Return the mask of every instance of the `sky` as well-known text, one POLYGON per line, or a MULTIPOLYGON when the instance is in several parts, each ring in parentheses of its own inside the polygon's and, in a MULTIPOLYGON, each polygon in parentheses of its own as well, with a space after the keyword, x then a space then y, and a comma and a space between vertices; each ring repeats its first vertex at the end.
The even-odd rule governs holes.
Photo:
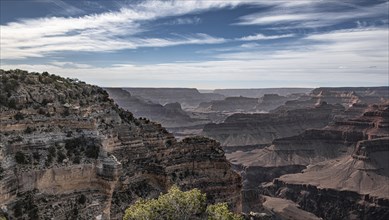
POLYGON ((54 74, 77 79, 104 87, 186 87, 203 89, 234 88, 311 87, 367 86, 389 86, 389 63, 389 2, 385 0, 232 0, 168 0, 164 1, 132 0, 1 0, 0 53, 1 69, 21 69, 38 72, 47 71, 54 74))

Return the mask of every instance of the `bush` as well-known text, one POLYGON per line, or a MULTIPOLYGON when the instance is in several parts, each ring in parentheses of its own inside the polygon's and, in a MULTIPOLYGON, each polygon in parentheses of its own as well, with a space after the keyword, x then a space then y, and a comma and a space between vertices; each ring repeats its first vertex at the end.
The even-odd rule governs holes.
POLYGON ((15 158, 16 162, 19 164, 27 164, 28 162, 27 158, 26 158, 25 154, 19 151, 17 153, 16 151, 15 158))
POLYGON ((149 200, 139 200, 125 211, 124 220, 142 220, 147 219, 151 220, 164 219, 199 219, 222 220, 242 220, 242 217, 229 211, 226 203, 221 203, 214 205, 207 206, 206 201, 206 194, 201 193, 199 189, 194 189, 184 192, 180 190, 177 186, 173 186, 168 192, 167 194, 161 194, 158 198, 149 200))
POLYGON ((173 143, 174 142, 170 139, 166 141, 165 144, 166 147, 171 147, 173 143))
MULTIPOLYGON (((0 165, 0 180, 3 179, 4 175, 3 177, 4 170, 0 165)), ((0 218, 0 220, 1 220, 1 219, 0 218)))
POLYGON ((99 146, 95 145, 90 145, 92 146, 88 146, 85 152, 85 154, 87 157, 97 159, 99 154, 99 150, 100 150, 99 146))
POLYGON ((16 113, 14 117, 16 121, 17 120, 20 121, 18 120, 23 120, 25 118, 23 113, 19 112, 17 113, 16 113))
POLYGON ((65 158, 66 160, 66 156, 62 151, 58 151, 57 155, 58 157, 57 156, 57 161, 58 163, 62 163, 65 158))
POLYGON ((216 203, 218 204, 210 205, 208 206, 206 211, 208 215, 208 220, 243 220, 243 219, 240 215, 233 213, 229 211, 227 203, 216 203))
POLYGON ((30 133, 34 132, 35 129, 32 128, 28 126, 24 131, 26 134, 32 134, 30 133))
POLYGON ((9 99, 8 103, 7 103, 9 108, 11 108, 16 109, 17 105, 16 107, 16 103, 15 99, 9 99))

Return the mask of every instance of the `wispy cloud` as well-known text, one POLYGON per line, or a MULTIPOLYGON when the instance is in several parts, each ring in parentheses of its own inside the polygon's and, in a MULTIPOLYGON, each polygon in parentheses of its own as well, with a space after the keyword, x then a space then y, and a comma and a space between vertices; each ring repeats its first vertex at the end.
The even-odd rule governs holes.
MULTIPOLYGON (((30 57, 38 57, 45 56, 49 53, 63 51, 110 51, 152 46, 159 47, 187 44, 212 43, 219 43, 224 41, 220 38, 216 38, 202 34, 195 34, 190 37, 172 38, 156 38, 146 39, 134 36, 146 30, 141 27, 140 22, 154 20, 158 18, 170 16, 178 16, 193 12, 208 10, 215 8, 234 7, 246 1, 147 1, 134 5, 128 6, 118 11, 99 14, 88 15, 80 17, 54 17, 35 19, 27 19, 16 22, 9 23, 1 26, 1 59, 20 59, 30 57)), ((181 23, 188 22, 181 19, 181 23)))
POLYGON ((201 23, 201 18, 197 17, 184 17, 182 18, 177 18, 167 22, 164 24, 171 25, 196 25, 201 23))
MULTIPOLYGON (((150 65, 138 65, 122 63, 103 68, 92 67, 88 68, 83 67, 63 68, 57 63, 50 63, 46 65, 18 65, 17 68, 24 68, 33 71, 48 71, 70 77, 78 77, 86 81, 104 86, 159 86, 163 81, 165 86, 175 86, 178 80, 181 86, 191 87, 205 85, 209 82, 216 82, 223 78, 224 85, 233 85, 238 81, 244 81, 245 85, 253 87, 296 86, 353 86, 386 85, 389 79, 387 74, 388 66, 387 60, 388 56, 388 40, 387 29, 378 28, 374 29, 355 29, 330 32, 310 35, 302 39, 300 43, 306 47, 280 49, 275 51, 260 51, 260 45, 254 44, 259 49, 235 53, 225 53, 218 56, 219 60, 196 62, 165 63, 150 65), (120 81, 112 79, 113 74, 120 81), (80 71, 84 75, 77 75, 80 71), (368 76, 369 80, 365 81, 368 76)), ((11 65, 4 65, 4 68, 15 68, 11 65)))
POLYGON ((284 38, 288 38, 296 36, 294 35, 296 34, 292 34, 274 35, 268 35, 268 36, 261 34, 255 34, 257 35, 252 35, 243 37, 238 39, 238 40, 247 41, 265 40, 270 40, 284 38))
POLYGON ((352 20, 364 18, 382 17, 384 15, 388 15, 389 2, 385 2, 365 7, 360 7, 349 3, 337 2, 331 2, 327 4, 323 1, 315 1, 301 2, 297 2, 307 4, 303 7, 299 4, 294 3, 294 4, 283 3, 276 5, 270 10, 264 13, 258 13, 242 16, 236 25, 275 25, 292 29, 295 28, 313 28, 329 26, 352 20), (347 7, 342 10, 334 10, 340 7, 347 7), (328 7, 328 5, 332 5, 332 7, 328 7))
POLYGON ((35 0, 36 2, 47 3, 52 6, 54 6, 52 10, 57 14, 62 15, 70 16, 77 15, 84 13, 85 13, 85 11, 79 8, 65 2, 61 0, 35 0))

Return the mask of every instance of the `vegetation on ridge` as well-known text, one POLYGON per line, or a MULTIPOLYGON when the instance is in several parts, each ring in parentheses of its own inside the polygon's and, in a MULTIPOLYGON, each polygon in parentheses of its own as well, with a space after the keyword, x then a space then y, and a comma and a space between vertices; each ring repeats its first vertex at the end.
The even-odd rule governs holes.
POLYGON ((193 189, 185 192, 181 191, 177 186, 173 186, 166 194, 161 194, 158 198, 149 200, 141 199, 127 209, 123 220, 158 220, 162 219, 167 220, 184 220, 193 219, 224 220, 240 220, 244 219, 240 215, 232 213, 228 208, 227 203, 219 203, 207 206, 206 201, 206 194, 197 189, 193 189))

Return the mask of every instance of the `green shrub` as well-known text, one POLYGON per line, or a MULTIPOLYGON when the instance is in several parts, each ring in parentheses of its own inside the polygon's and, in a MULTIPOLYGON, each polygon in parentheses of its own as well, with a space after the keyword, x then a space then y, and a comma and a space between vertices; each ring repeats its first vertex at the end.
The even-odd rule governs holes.
POLYGON ((27 127, 24 131, 24 133, 28 134, 32 134, 30 133, 34 132, 35 129, 31 128, 32 127, 27 127))
POLYGON ((28 159, 26 158, 25 154, 19 151, 17 153, 16 151, 15 158, 16 162, 19 164, 26 164, 28 163, 28 159))
POLYGON ((243 219, 240 215, 233 213, 229 211, 227 203, 218 203, 216 204, 207 206, 206 212, 208 215, 208 220, 243 220, 243 219))
POLYGON ((85 152, 85 154, 87 157, 97 159, 99 154, 99 150, 100 150, 99 146, 95 145, 90 145, 92 146, 88 146, 85 152))
POLYGON ((23 113, 19 112, 17 113, 16 113, 14 117, 16 121, 17 120, 20 121, 18 120, 23 120, 25 118, 23 113))
MULTIPOLYGON (((0 180, 3 179, 4 175, 3 176, 4 170, 0 165, 0 180)), ((1 220, 1 217, 0 219, 1 220)))
POLYGON ((62 163, 63 160, 66 159, 66 155, 61 151, 58 151, 57 156, 57 161, 58 163, 62 163))
POLYGON ((123 220, 157 220, 161 219, 172 220, 181 219, 179 220, 198 219, 221 220, 242 220, 242 217, 229 211, 226 203, 220 203, 213 205, 209 205, 207 208, 206 199, 206 194, 201 193, 199 189, 194 189, 184 192, 180 190, 177 186, 173 186, 166 194, 161 194, 158 198, 146 200, 142 199, 138 201, 126 210, 123 220))

